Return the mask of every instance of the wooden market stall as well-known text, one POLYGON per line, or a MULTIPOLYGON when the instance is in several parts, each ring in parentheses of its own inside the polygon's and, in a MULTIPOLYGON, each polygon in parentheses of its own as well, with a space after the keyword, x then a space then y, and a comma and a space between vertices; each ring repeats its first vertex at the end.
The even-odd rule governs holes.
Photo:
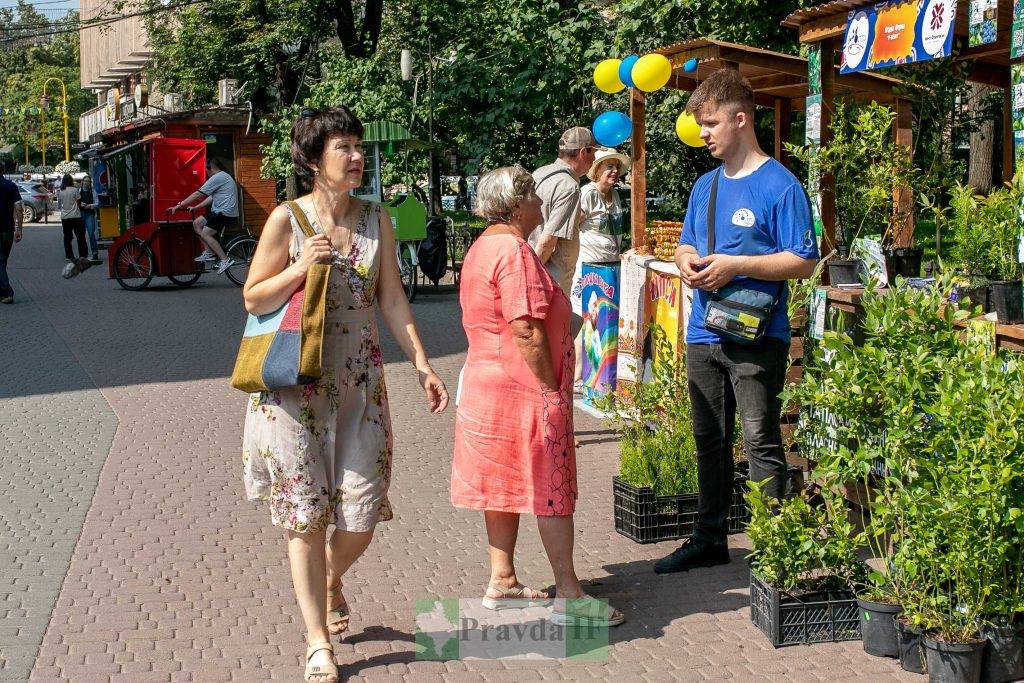
MULTIPOLYGON (((835 0, 790 14, 782 24, 797 30, 801 41, 821 64, 834 64, 834 70, 821 69, 821 143, 827 144, 829 137, 828 123, 835 99, 839 97, 848 78, 874 72, 866 70, 842 75, 839 70, 884 68, 891 62, 871 62, 875 56, 872 38, 891 29, 879 27, 886 18, 877 16, 884 12, 904 12, 894 33, 905 28, 921 29, 920 37, 912 32, 906 43, 925 40, 925 21, 936 38, 945 37, 950 49, 939 46, 929 54, 925 49, 924 58, 964 63, 965 80, 1003 90, 1002 135, 1002 173, 1005 180, 1021 169, 1015 161, 1024 141, 1020 136, 1015 141, 1013 92, 1023 87, 1024 72, 1019 72, 1015 84, 1011 65, 1024 53, 1024 32, 1013 30, 1024 18, 1014 16, 1014 0, 997 0, 994 10, 973 12, 975 28, 984 24, 988 31, 975 31, 972 41, 972 6, 987 5, 976 0, 962 0, 956 4, 956 14, 947 16, 947 26, 940 23, 936 8, 948 7, 948 3, 932 2, 926 7, 912 0, 884 5, 876 0, 835 0), (873 24, 871 32, 850 30, 856 21, 863 26, 873 24), (920 16, 928 8, 932 14, 920 16)), ((993 334, 997 348, 1024 351, 1024 325, 994 325, 993 334)), ((830 288, 827 292, 828 307, 858 315, 862 290, 842 290, 830 288)), ((910 109, 898 101, 896 143, 910 147, 912 118, 910 109)), ((823 191, 822 218, 827 236, 834 234, 835 206, 832 192, 823 191)), ((903 229, 897 231, 894 246, 912 246, 914 221, 911 215, 903 229)), ((913 203, 909 191, 894 198, 898 202, 913 203)), ((823 190, 827 188, 829 178, 822 178, 823 190)), ((919 55, 907 61, 922 61, 919 55)), ((1016 106, 1024 108, 1024 101, 1019 101, 1016 106)))

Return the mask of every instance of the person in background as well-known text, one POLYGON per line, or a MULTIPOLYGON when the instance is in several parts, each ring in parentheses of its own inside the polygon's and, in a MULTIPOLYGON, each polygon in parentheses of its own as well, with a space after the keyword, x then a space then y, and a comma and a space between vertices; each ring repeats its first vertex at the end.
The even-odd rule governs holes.
POLYGON ((94 190, 91 178, 87 176, 82 180, 80 192, 81 193, 80 208, 83 222, 88 241, 90 254, 89 258, 91 265, 98 265, 102 263, 98 254, 98 237, 97 212, 99 201, 94 190))
MULTIPOLYGON (((596 144, 589 128, 575 127, 564 132, 559 141, 558 158, 552 163, 537 169, 532 173, 536 186, 536 191, 542 202, 542 222, 529 237, 529 243, 547 270, 566 295, 570 295, 573 273, 577 263, 580 246, 578 227, 580 219, 580 193, 579 178, 592 166, 595 156, 596 144)), ((578 329, 578 321, 574 321, 574 328, 578 329)))
POLYGON ((10 284, 7 267, 14 242, 21 242, 23 225, 23 210, 20 190, 16 184, 0 176, 0 304, 14 304, 14 291, 10 284))
POLYGON ((70 278, 91 266, 87 252, 85 231, 80 204, 81 196, 79 188, 75 186, 71 174, 64 174, 61 183, 61 188, 58 194, 58 207, 60 211, 63 234, 64 251, 67 263, 62 273, 63 277, 70 278), (79 257, 76 261, 72 247, 73 238, 77 243, 79 257))
POLYGON ((226 228, 236 224, 239 215, 238 202, 238 185, 219 160, 207 158, 206 164, 207 180, 198 190, 170 209, 171 213, 186 209, 192 212, 210 206, 209 212, 204 216, 198 216, 193 221, 194 230, 207 248, 196 260, 200 262, 218 260, 216 273, 223 274, 234 262, 225 253, 217 238, 226 228))
POLYGON ((495 169, 479 180, 475 210, 489 225, 466 254, 461 277, 460 294, 462 321, 468 340, 467 358, 458 395, 450 496, 453 506, 483 511, 490 562, 490 579, 482 600, 487 609, 547 604, 556 598, 552 622, 592 627, 616 626, 626 619, 619 610, 586 595, 573 567, 574 515, 578 493, 573 424, 572 391, 573 352, 568 298, 524 240, 541 222, 541 205, 532 176, 520 166, 495 169), (522 514, 534 515, 555 578, 555 595, 523 585, 516 572, 514 555, 522 514))
MULTIPOLYGON (((630 160, 626 155, 607 148, 601 148, 596 151, 595 159, 586 175, 593 181, 582 188, 580 203, 582 216, 579 228, 580 251, 573 277, 570 299, 575 315, 583 316, 582 287, 582 267, 584 263, 619 263, 623 223, 623 211, 616 185, 630 167, 630 160)), ((582 329, 575 337, 576 364, 574 390, 579 394, 582 369, 582 345, 583 333, 582 329)))

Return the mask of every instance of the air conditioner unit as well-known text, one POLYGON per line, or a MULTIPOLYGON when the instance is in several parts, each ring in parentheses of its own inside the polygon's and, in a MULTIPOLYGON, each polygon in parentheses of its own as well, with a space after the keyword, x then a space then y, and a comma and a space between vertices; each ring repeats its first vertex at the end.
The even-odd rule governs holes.
POLYGON ((177 112, 183 110, 183 96, 178 93, 165 93, 163 96, 163 109, 168 112, 177 112))
POLYGON ((235 79, 223 79, 218 82, 218 104, 221 106, 229 106, 237 104, 238 81, 235 79))

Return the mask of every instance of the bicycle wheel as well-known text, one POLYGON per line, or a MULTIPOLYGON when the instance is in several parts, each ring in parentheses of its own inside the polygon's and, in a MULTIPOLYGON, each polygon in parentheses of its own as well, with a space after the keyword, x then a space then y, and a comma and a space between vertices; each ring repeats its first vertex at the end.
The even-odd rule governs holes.
POLYGON ((146 243, 136 239, 132 239, 121 245, 116 251, 114 257, 114 273, 118 284, 127 290, 134 291, 141 290, 148 286, 153 278, 155 269, 155 259, 152 251, 146 243))
POLYGON ((174 284, 182 288, 194 285, 200 278, 204 271, 202 268, 203 264, 197 264, 197 268, 201 268, 200 269, 190 274, 168 275, 168 279, 174 284))
POLYGON ((227 245, 226 252, 229 259, 233 260, 234 264, 227 269, 226 273, 229 279, 238 286, 243 286, 247 277, 250 264, 257 245, 257 240, 249 236, 242 236, 233 240, 227 245))
POLYGON ((410 242, 400 242, 397 247, 400 278, 408 300, 411 304, 414 300, 417 292, 417 269, 414 251, 414 244, 410 242))

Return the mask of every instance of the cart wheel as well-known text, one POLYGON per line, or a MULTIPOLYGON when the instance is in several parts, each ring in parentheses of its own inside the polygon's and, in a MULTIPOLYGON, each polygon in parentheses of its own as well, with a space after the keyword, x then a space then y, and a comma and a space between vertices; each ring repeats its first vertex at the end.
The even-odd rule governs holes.
POLYGON ((196 264, 200 269, 193 273, 181 275, 169 275, 167 276, 170 281, 179 287, 188 287, 194 285, 200 278, 204 271, 205 270, 201 269, 203 264, 196 264))
POLYGON ((414 301, 417 291, 417 268, 414 257, 414 245, 410 242, 400 242, 398 245, 398 261, 401 281, 406 294, 407 298, 410 303, 414 301))
POLYGON ((226 272, 228 278, 238 286, 243 286, 247 277, 250 264, 257 245, 257 240, 249 236, 242 236, 231 241, 226 248, 227 257, 235 262, 226 272))
POLYGON ((138 239, 133 239, 122 244, 114 254, 114 271, 117 282, 126 290, 135 291, 141 290, 148 286, 153 278, 155 269, 153 252, 148 245, 138 239))

